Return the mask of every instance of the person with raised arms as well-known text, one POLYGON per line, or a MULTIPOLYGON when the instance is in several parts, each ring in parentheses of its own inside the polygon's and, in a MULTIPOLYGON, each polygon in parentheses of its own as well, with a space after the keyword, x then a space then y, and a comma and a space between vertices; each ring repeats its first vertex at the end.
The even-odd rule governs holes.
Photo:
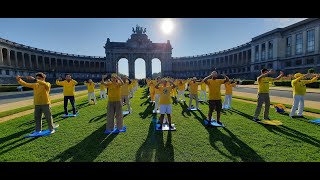
POLYGON ((45 73, 39 72, 36 74, 36 78, 29 76, 26 77, 27 80, 31 80, 35 83, 28 83, 22 80, 22 76, 16 76, 16 79, 19 84, 25 87, 28 87, 33 89, 34 95, 34 118, 36 126, 35 127, 35 134, 37 134, 41 133, 42 129, 42 114, 44 114, 46 120, 51 134, 55 132, 55 127, 58 127, 53 124, 53 119, 50 104, 51 104, 50 95, 51 85, 50 83, 45 81, 46 77, 45 73))
POLYGON ((69 100, 72 106, 73 115, 75 116, 77 112, 76 110, 75 103, 75 86, 79 83, 73 79, 72 78, 70 74, 66 74, 65 76, 65 80, 64 81, 60 81, 63 80, 60 78, 56 80, 56 85, 63 86, 64 104, 64 113, 67 117, 68 115, 68 108, 67 110, 68 100, 69 100))
POLYGON ((218 73, 215 71, 213 71, 210 75, 203 79, 204 82, 208 85, 209 91, 209 108, 208 119, 206 119, 210 122, 208 123, 209 125, 212 118, 212 114, 215 109, 217 113, 217 123, 221 125, 222 125, 221 120, 220 122, 220 117, 222 105, 221 98, 221 84, 223 84, 229 81, 229 78, 225 75, 224 74, 221 76, 224 76, 224 79, 217 79, 218 77, 218 73))

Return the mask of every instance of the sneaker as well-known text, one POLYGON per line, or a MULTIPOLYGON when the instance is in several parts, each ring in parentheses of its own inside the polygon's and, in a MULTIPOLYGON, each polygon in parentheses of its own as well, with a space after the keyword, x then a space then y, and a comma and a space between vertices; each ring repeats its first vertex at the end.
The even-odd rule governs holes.
POLYGON ((268 118, 264 118, 264 120, 271 120, 269 117, 268 118))
POLYGON ((54 129, 49 133, 51 134, 55 133, 55 129, 54 129))
POLYGON ((257 118, 253 118, 253 121, 256 121, 254 122, 261 121, 257 118))
POLYGON ((173 129, 175 128, 171 125, 169 125, 169 129, 173 129))

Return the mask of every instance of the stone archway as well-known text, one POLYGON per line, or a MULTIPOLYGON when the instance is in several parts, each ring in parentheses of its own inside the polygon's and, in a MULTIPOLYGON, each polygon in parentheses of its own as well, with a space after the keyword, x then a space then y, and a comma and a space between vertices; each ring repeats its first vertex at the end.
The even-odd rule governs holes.
POLYGON ((152 73, 152 59, 157 58, 161 61, 161 72, 163 76, 171 76, 172 68, 172 48, 169 40, 165 43, 154 43, 150 40, 146 34, 146 28, 143 28, 137 25, 135 29, 133 27, 133 32, 130 39, 125 42, 111 42, 109 38, 107 38, 107 41, 104 47, 106 55, 106 71, 108 74, 113 73, 118 73, 118 63, 119 59, 124 58, 128 59, 129 78, 135 79, 135 61, 137 58, 141 58, 145 60, 146 72, 146 77, 151 79, 152 73))

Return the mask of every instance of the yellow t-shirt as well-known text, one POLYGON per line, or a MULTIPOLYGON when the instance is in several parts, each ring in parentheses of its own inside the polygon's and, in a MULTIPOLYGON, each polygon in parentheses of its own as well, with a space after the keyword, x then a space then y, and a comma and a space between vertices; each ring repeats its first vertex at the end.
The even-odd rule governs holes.
POLYGON ((190 81, 189 84, 189 90, 190 94, 194 95, 197 94, 198 94, 198 85, 202 84, 200 82, 196 82, 190 81))
POLYGON ((313 79, 309 80, 299 80, 302 79, 302 75, 301 77, 294 80, 292 80, 291 84, 293 88, 293 95, 305 95, 306 93, 306 84, 308 84, 316 81, 317 79, 315 76, 313 79))
POLYGON ((101 91, 105 91, 106 87, 105 89, 105 85, 104 85, 100 83, 99 82, 100 90, 101 91))
POLYGON ((124 96, 128 96, 129 94, 129 86, 130 86, 128 81, 124 82, 124 83, 121 88, 121 95, 124 96))
POLYGON ((258 93, 269 93, 269 82, 274 81, 273 78, 269 77, 262 77, 258 82, 258 93))
POLYGON ((209 91, 209 100, 221 100, 221 94, 220 87, 221 89, 221 84, 224 84, 225 82, 225 80, 223 79, 218 79, 212 80, 214 79, 211 79, 207 80, 209 91))
POLYGON ((201 82, 201 89, 202 91, 206 91, 206 89, 207 85, 203 82, 201 82))
POLYGON ((110 102, 122 101, 121 100, 121 87, 120 83, 116 82, 115 83, 111 82, 108 82, 106 85, 106 86, 108 89, 108 97, 110 102))
POLYGON ((185 82, 183 81, 179 82, 181 81, 178 81, 177 86, 178 86, 178 90, 181 91, 185 90, 185 82))
POLYGON ((235 87, 237 85, 234 83, 230 84, 232 83, 225 83, 225 95, 232 95, 232 87, 235 87))
MULTIPOLYGON (((155 94, 161 94, 161 91, 160 90, 155 88, 155 94)), ((153 84, 156 85, 157 83, 157 81, 155 80, 153 80, 153 84)), ((160 83, 159 87, 163 86, 161 85, 160 83)))
POLYGON ((153 82, 149 84, 150 92, 154 92, 155 90, 155 84, 153 84, 153 82))
POLYGON ((160 100, 159 104, 165 105, 167 104, 171 104, 171 99, 170 92, 172 91, 172 87, 170 86, 166 86, 168 87, 159 87, 160 93, 161 91, 160 96, 160 100))
POLYGON ((72 79, 69 83, 67 80, 61 81, 56 80, 56 85, 63 86, 63 95, 66 96, 74 96, 75 90, 75 85, 78 84, 77 81, 73 80, 72 79))
POLYGON ((51 104, 50 98, 49 93, 50 95, 51 84, 48 82, 43 81, 39 80, 38 79, 36 83, 27 83, 21 79, 17 82, 20 84, 25 87, 28 87, 33 89, 34 93, 34 105, 42 105, 51 104))
POLYGON ((85 83, 85 85, 86 85, 88 89, 88 93, 93 92, 94 92, 95 84, 93 81, 90 85, 90 83, 85 83))

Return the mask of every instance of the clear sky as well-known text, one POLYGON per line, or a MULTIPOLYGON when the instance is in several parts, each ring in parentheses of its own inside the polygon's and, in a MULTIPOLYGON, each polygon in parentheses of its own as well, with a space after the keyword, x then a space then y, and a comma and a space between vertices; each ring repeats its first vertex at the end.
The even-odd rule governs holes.
MULTIPOLYGON (((33 47, 54 51, 74 54, 94 56, 106 56, 103 47, 108 37, 111 41, 126 42, 132 33, 132 27, 139 25, 147 29, 146 33, 152 42, 160 43, 164 43, 170 40, 173 50, 172 56, 176 57, 197 55, 215 52, 231 48, 248 42, 254 37, 279 27, 284 27, 305 19, 303 18, 170 18, 174 25, 171 33, 166 34, 162 29, 162 24, 165 19, 159 18, 0 18, 0 37, 15 42, 33 47)), ((139 59, 136 62, 136 78, 142 78, 145 76, 145 65, 143 60, 139 59)), ((126 59, 119 62, 119 71, 124 74, 128 74, 128 67, 126 59)), ((153 72, 160 72, 160 60, 153 60, 153 72)))

